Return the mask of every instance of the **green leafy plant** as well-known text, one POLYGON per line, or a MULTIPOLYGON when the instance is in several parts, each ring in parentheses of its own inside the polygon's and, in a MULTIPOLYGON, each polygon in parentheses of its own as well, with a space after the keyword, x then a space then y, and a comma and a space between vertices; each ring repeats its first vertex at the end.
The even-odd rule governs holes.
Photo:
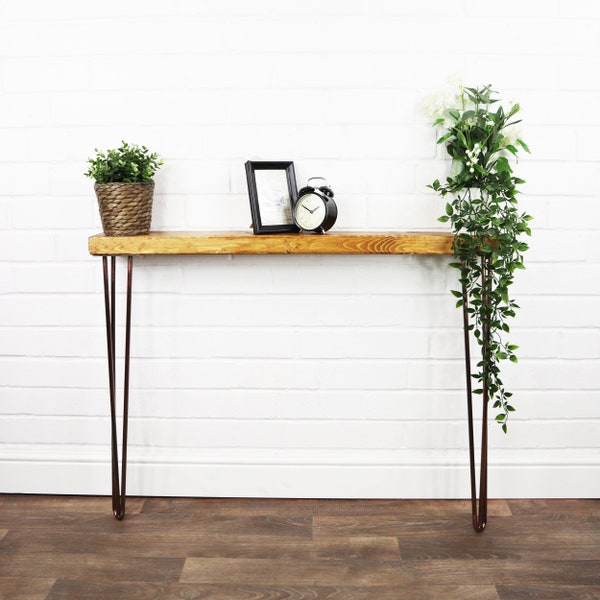
POLYGON ((123 183, 151 182, 158 168, 164 163, 157 153, 150 154, 149 150, 144 146, 139 146, 122 141, 121 146, 116 149, 111 149, 105 152, 95 149, 96 156, 88 159, 89 167, 85 175, 93 179, 98 183, 125 182, 123 183))
POLYGON ((443 144, 452 160, 450 174, 443 185, 438 179, 428 186, 444 197, 450 194, 453 199, 446 203, 444 215, 438 220, 449 223, 454 234, 453 249, 457 261, 450 264, 459 271, 462 290, 451 290, 457 300, 457 307, 466 307, 469 317, 469 328, 480 347, 481 359, 477 364, 477 372, 472 375, 478 384, 472 393, 484 394, 498 411, 496 419, 506 434, 509 414, 515 410, 511 403, 512 392, 506 391, 501 379, 500 362, 506 360, 517 363, 516 346, 503 339, 510 330, 508 320, 513 317, 518 306, 508 293, 516 270, 524 269, 523 254, 529 247, 519 238, 532 234, 528 224, 532 217, 518 210, 517 186, 525 182, 514 176, 510 159, 517 157, 519 150, 530 151, 519 135, 515 116, 521 108, 515 103, 506 110, 499 104, 490 85, 479 88, 460 87, 452 97, 450 106, 435 98, 431 104, 434 126, 441 126, 446 130, 436 143, 443 144))

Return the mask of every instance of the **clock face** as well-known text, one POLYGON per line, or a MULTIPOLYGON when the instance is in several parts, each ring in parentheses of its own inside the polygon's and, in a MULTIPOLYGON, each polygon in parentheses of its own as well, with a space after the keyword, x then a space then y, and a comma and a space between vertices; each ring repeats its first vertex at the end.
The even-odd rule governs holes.
POLYGON ((299 198, 294 208, 294 217, 297 225, 302 229, 310 231, 318 229, 322 224, 326 215, 326 210, 324 202, 322 198, 315 194, 310 193, 304 195, 299 198))

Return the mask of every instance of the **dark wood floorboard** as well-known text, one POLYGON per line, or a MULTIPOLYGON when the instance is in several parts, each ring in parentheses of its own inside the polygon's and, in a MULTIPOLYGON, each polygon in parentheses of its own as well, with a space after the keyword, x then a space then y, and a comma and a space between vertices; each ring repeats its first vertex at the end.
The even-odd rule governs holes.
POLYGON ((463 501, 205 499, 128 498, 128 514, 121 523, 113 519, 108 498, 0 495, 0 600, 367 600, 545 600, 600 599, 600 500, 492 500, 487 531, 477 535, 470 526, 470 503, 463 501))

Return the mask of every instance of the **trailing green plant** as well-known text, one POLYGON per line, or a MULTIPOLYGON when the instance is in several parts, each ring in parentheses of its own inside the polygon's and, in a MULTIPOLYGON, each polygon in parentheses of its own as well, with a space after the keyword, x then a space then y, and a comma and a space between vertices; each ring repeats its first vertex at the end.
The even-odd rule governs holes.
POLYGON ((121 146, 116 149, 111 149, 105 152, 99 150, 95 147, 96 156, 88 159, 89 167, 85 175, 93 179, 98 183, 124 182, 128 183, 145 182, 151 182, 154 175, 163 162, 157 153, 150 154, 149 150, 144 146, 139 146, 122 141, 121 146))
POLYGON ((481 359, 477 364, 477 371, 471 376, 478 382, 472 393, 485 394, 498 412, 495 418, 506 434, 509 414, 515 410, 511 403, 512 393, 506 390, 501 379, 500 363, 505 360, 517 363, 516 346, 505 340, 505 334, 510 333, 509 320, 513 317, 518 306, 509 294, 516 270, 524 269, 523 254, 529 246, 519 238, 523 235, 532 235, 528 224, 532 217, 518 210, 517 186, 525 182, 513 174, 510 158, 517 157, 519 150, 530 151, 518 134, 515 117, 521 108, 515 103, 506 110, 500 105, 490 84, 480 88, 460 87, 449 105, 434 99, 433 125, 447 130, 436 142, 444 145, 452 160, 450 174, 443 185, 438 179, 428 186, 444 197, 451 194, 452 198, 445 206, 445 214, 438 219, 442 222, 449 222, 454 235, 453 250, 456 261, 450 265, 459 270, 462 290, 451 290, 457 300, 457 307, 466 307, 469 315, 469 328, 480 347, 481 359))

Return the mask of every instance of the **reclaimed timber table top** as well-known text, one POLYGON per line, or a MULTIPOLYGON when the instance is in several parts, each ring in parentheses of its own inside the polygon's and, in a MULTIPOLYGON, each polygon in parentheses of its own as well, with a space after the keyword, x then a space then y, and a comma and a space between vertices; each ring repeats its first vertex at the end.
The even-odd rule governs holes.
POLYGON ((160 255, 269 254, 400 254, 445 255, 452 254, 452 234, 448 232, 404 231, 383 232, 375 231, 338 231, 321 234, 307 234, 301 233, 256 235, 249 231, 225 231, 151 232, 147 235, 114 237, 101 234, 91 236, 88 241, 90 255, 108 256, 123 255, 160 255))

